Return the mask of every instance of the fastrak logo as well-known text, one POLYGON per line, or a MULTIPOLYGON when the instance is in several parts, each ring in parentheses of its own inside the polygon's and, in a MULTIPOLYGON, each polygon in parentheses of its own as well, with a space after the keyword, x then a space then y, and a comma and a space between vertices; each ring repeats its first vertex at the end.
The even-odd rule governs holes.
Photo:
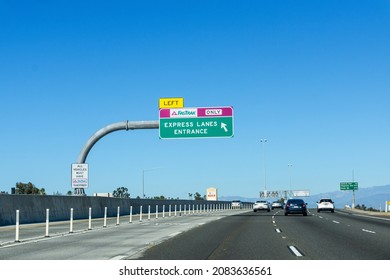
POLYGON ((177 118, 184 118, 193 117, 197 117, 197 110, 196 108, 192 109, 188 109, 189 108, 185 109, 171 109, 170 112, 170 117, 177 118))

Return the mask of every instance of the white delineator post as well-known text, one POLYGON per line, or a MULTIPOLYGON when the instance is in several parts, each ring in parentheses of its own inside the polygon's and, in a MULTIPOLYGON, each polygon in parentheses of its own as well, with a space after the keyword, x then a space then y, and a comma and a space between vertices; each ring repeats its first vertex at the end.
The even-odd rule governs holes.
POLYGON ((46 228, 45 237, 49 237, 49 209, 46 209, 46 228))
POLYGON ((73 208, 71 208, 70 211, 70 231, 68 232, 73 233, 73 208))
POLYGON ((117 212, 117 221, 116 225, 119 225, 120 223, 120 208, 118 205, 117 212))
POLYGON ((104 210, 104 221, 103 226, 104 228, 107 227, 107 207, 105 207, 104 210))
POLYGON ((133 210, 132 212, 132 206, 130 206, 130 212, 129 223, 132 223, 132 214, 133 210))
POLYGON ((88 226, 88 230, 91 230, 92 228, 92 209, 93 208, 89 207, 89 219, 88 226))
POLYGON ((19 222, 20 224, 19 215, 19 210, 16 210, 16 229, 15 238, 15 242, 20 242, 19 237, 19 226, 20 228, 19 222))

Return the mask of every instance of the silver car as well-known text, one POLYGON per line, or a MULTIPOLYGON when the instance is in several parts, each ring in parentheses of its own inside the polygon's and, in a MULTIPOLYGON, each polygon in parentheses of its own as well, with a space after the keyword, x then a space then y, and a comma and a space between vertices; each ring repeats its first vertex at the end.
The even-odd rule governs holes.
POLYGON ((271 206, 271 208, 272 210, 276 208, 278 208, 283 209, 283 205, 282 203, 278 201, 274 201, 271 206))
POLYGON ((262 201, 256 201, 253 205, 253 211, 256 212, 260 210, 266 210, 268 212, 270 212, 271 208, 271 207, 268 201, 264 200, 260 200, 262 201))
POLYGON ((231 204, 231 208, 234 209, 242 209, 243 207, 243 205, 241 201, 239 200, 233 200, 231 204))

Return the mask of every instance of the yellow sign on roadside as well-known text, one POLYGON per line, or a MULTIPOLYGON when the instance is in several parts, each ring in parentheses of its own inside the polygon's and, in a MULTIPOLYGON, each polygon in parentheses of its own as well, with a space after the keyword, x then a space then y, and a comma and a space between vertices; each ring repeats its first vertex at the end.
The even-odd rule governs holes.
POLYGON ((176 98, 160 98, 159 101, 159 107, 160 109, 165 108, 183 108, 184 106, 184 98, 178 97, 176 98))

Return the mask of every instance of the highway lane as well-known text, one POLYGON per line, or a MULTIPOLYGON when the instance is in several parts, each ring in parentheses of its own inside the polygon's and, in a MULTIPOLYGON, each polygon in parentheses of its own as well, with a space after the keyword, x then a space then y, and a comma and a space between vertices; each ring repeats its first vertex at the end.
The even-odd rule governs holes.
POLYGON ((19 242, 10 241, 15 239, 15 227, 0 227, 0 240, 8 240, 0 245, 0 259, 7 260, 97 260, 120 259, 128 258, 147 248, 159 243, 176 235, 207 223, 232 215, 246 211, 237 209, 239 210, 224 210, 186 214, 175 217, 176 216, 162 218, 161 215, 157 218, 151 216, 150 220, 144 217, 140 223, 138 216, 134 216, 133 222, 129 224, 129 216, 121 217, 120 224, 116 226, 116 219, 110 219, 107 223, 107 227, 102 227, 103 224, 100 218, 93 222, 92 230, 87 230, 87 224, 85 220, 77 221, 77 229, 73 233, 69 233, 69 222, 58 222, 52 223, 49 237, 44 236, 44 224, 36 224, 24 225, 23 230, 23 234, 24 238, 19 242))
POLYGON ((275 216, 276 226, 281 229, 283 236, 302 253, 304 259, 349 260, 386 260, 390 259, 390 220, 386 219, 379 219, 371 217, 364 217, 342 213, 336 211, 336 213, 321 212, 321 213, 312 212, 306 220, 302 220, 300 216, 291 216, 286 217, 280 216, 275 216))
MULTIPOLYGON (((187 211, 172 211, 161 213, 163 212, 155 213, 156 212, 145 213, 141 216, 138 214, 133 214, 132 216, 126 215, 118 217, 95 218, 90 220, 86 219, 75 220, 71 223, 70 221, 49 221, 48 231, 46 228, 46 223, 40 223, 20 224, 19 229, 18 240, 23 241, 45 237, 46 235, 51 237, 66 234, 72 232, 78 232, 88 230, 100 229, 103 227, 108 227, 115 226, 118 224, 125 224, 130 222, 145 221, 151 220, 151 221, 168 218, 183 217, 195 214, 203 215, 204 214, 211 214, 215 212, 223 211, 232 213, 236 213, 238 209, 215 210, 197 210, 193 209, 191 212, 187 211)), ((15 224, 10 226, 0 226, 0 247, 16 241, 16 228, 15 224)))
POLYGON ((284 216, 283 210, 276 210, 272 213, 260 212, 256 213, 250 212, 225 218, 177 236, 149 249, 139 256, 139 259, 224 259, 249 260, 253 259, 276 260, 288 260, 292 259, 311 260, 390 260, 390 220, 346 214, 341 212, 331 213, 317 213, 312 210, 308 216, 296 215, 284 216))
MULTIPOLYGON (((73 222, 72 231, 76 233, 88 230, 89 228, 92 230, 101 229, 105 226, 106 227, 111 227, 115 226, 118 222, 117 217, 107 217, 106 221, 102 218, 91 219, 91 225, 88 219, 74 220, 73 222)), ((20 225, 19 232, 19 240, 23 242, 36 239, 42 238, 46 236, 46 223, 33 223, 29 224, 24 224, 20 225)), ((49 225, 48 235, 51 237, 67 234, 71 232, 70 221, 58 221, 54 222, 50 222, 49 225)), ((16 229, 15 225, 11 226, 6 226, 0 227, 0 246, 2 246, 13 243, 16 238, 16 229)), ((119 224, 124 224, 130 222, 129 216, 121 216, 119 220, 119 224)), ((132 218, 132 222, 135 222, 139 220, 139 215, 133 215, 132 218)), ((143 220, 147 220, 144 215, 143 220)), ((160 216, 161 219, 161 213, 160 216)))
POLYGON ((228 259, 232 260, 271 259, 295 259, 288 251, 284 243, 280 242, 280 238, 276 233, 272 220, 273 212, 255 212, 250 211, 245 213, 224 218, 202 226, 173 238, 146 251, 138 259, 158 259, 209 260, 228 259))
MULTIPOLYGON (((337 211, 333 213, 311 211, 308 216, 296 215, 284 216, 283 210, 276 210, 269 212, 254 212, 243 209, 231 211, 221 211, 183 216, 145 220, 139 222, 136 218, 130 224, 127 217, 122 217, 120 225, 115 225, 115 218, 109 222, 106 228, 102 228, 102 220, 96 220, 92 230, 86 230, 86 221, 79 221, 78 230, 70 235, 68 222, 59 223, 49 237, 43 237, 42 225, 38 225, 33 237, 28 237, 19 242, 5 242, 0 247, 0 259, 18 260, 97 260, 120 259, 179 260, 348 260, 390 260, 390 219, 357 216, 337 211)), ((0 237, 13 238, 12 227, 0 228, 0 237)))

